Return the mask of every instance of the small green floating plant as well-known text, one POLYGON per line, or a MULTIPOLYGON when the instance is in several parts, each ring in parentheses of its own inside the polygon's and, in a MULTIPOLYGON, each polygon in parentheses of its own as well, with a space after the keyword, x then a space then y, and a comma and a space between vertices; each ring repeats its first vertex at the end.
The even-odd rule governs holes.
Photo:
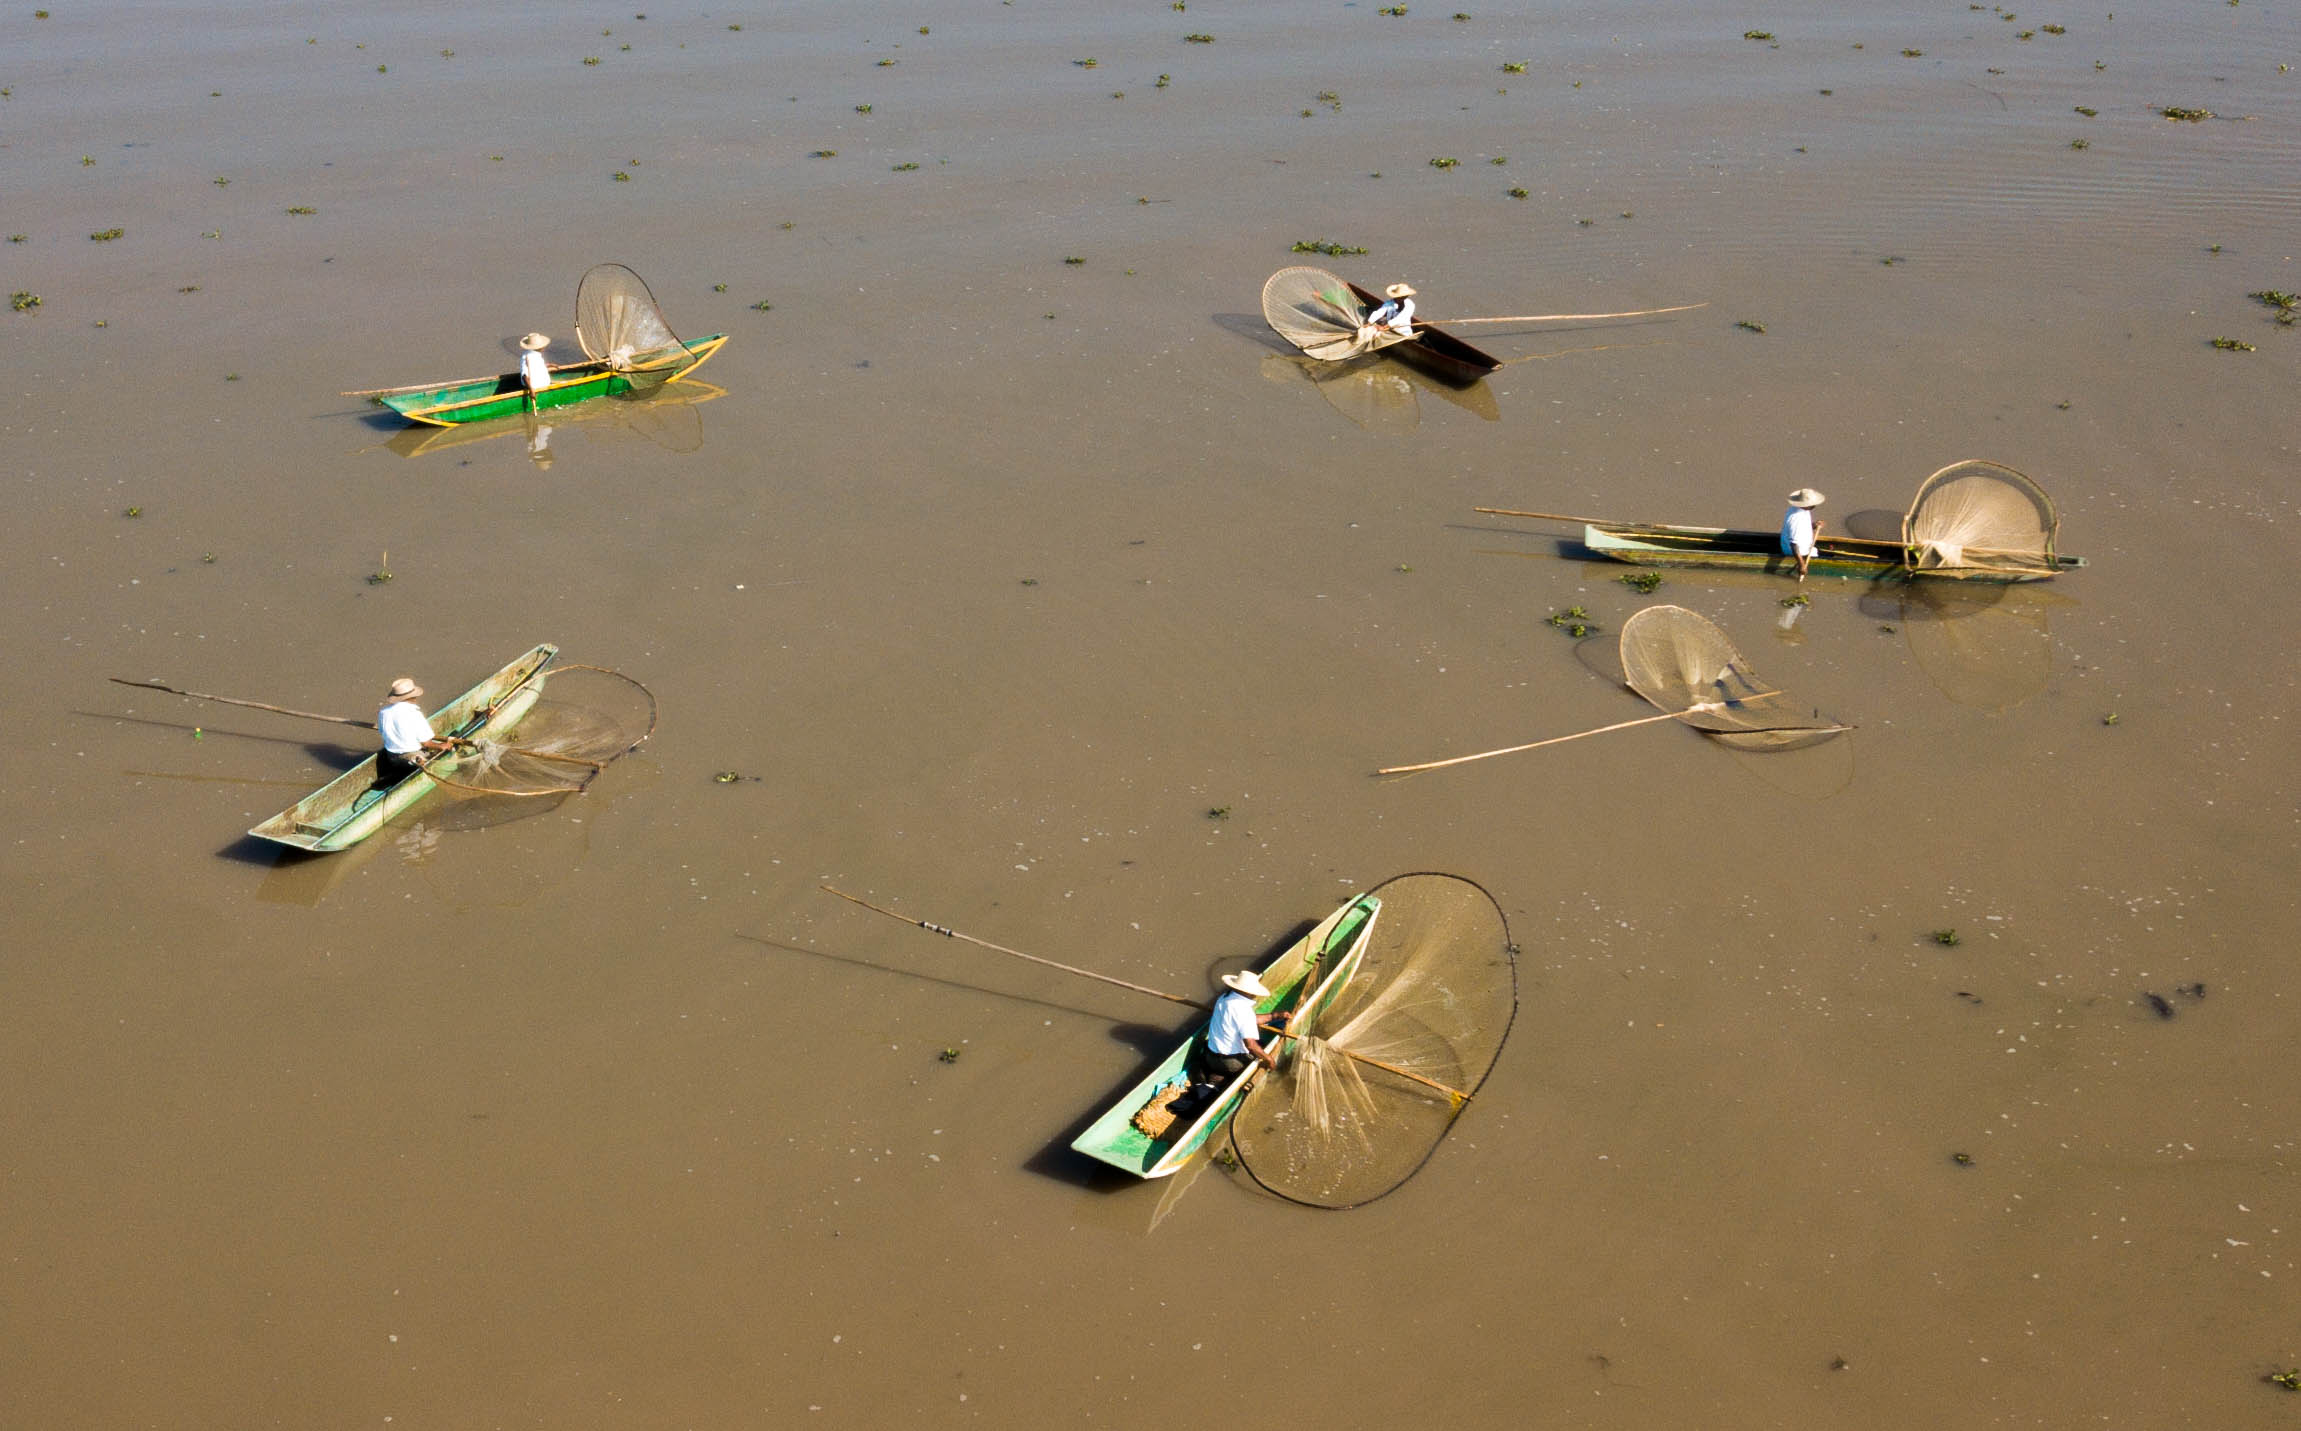
POLYGON ((2215 337, 2210 342, 2210 346, 2217 350, 2237 352, 2253 352, 2257 350, 2254 345, 2232 337, 2215 337))
POLYGON ((92 232, 88 235, 91 241, 100 242, 107 242, 119 239, 124 236, 124 229, 115 227, 110 229, 92 232))
POLYGON ((1767 330, 1765 323, 1754 320, 1743 319, 1736 322, 1734 326, 1739 329, 1758 334, 1765 334, 1767 330))
POLYGON ((1573 638, 1580 639, 1599 632, 1602 628, 1592 620, 1585 608, 1576 605, 1552 614, 1547 620, 1547 624, 1566 633, 1573 638))
POLYGON ((1955 947, 1961 944, 1961 937, 1955 928, 1944 927, 1932 931, 1930 937, 1935 944, 1945 947, 1955 947))
POLYGON ((2281 290, 2265 289, 2252 292, 2247 295, 2275 311, 2275 322, 2285 326, 2292 326, 2296 321, 2297 309, 2301 309, 2301 295, 2281 290))
POLYGON ((1331 256, 1341 256, 1364 255, 1369 251, 1364 247, 1323 240, 1297 240, 1291 247, 1291 252, 1304 253, 1315 253, 1331 256))
POLYGON ((21 313, 30 311, 40 305, 42 301, 40 297, 28 291, 19 290, 10 294, 10 305, 13 311, 21 313))
POLYGON ((1617 578, 1624 585, 1641 594, 1652 594, 1665 580, 1660 572, 1650 571, 1639 571, 1624 574, 1617 578))

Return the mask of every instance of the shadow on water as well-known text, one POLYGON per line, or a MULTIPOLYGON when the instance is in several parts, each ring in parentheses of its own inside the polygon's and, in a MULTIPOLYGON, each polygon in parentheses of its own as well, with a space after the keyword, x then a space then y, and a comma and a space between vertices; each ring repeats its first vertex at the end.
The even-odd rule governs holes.
MULTIPOLYGON (((868 959, 749 934, 737 932, 734 937, 768 949, 802 955, 860 969, 916 980, 967 993, 985 995, 1024 1006, 1099 1020, 1108 1020, 1111 1016, 1103 1011, 1066 1004, 933 973, 879 963, 868 959)), ((1134 1025, 1120 1025, 1124 1028, 1139 1027, 1134 1025)))
POLYGON ((1260 313, 1225 312, 1210 315, 1214 324, 1227 332, 1247 338, 1269 351, 1282 354, 1296 354, 1298 350, 1272 329, 1267 319, 1260 313))

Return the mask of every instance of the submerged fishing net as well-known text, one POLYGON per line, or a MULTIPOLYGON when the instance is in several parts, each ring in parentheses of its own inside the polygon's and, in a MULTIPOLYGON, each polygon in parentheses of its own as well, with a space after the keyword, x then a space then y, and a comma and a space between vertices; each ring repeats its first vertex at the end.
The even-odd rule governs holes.
POLYGON ((1265 283, 1261 300, 1265 318, 1276 332, 1314 358, 1333 360, 1359 356, 1407 339, 1388 327, 1365 331, 1363 322, 1370 309, 1356 296, 1345 281, 1319 268, 1291 267, 1275 272, 1265 283))
POLYGON ((644 685, 619 672, 587 664, 548 667, 508 702, 536 692, 535 703, 503 732, 483 727, 451 762, 435 761, 430 768, 434 779, 449 791, 467 797, 545 799, 582 793, 609 764, 636 750, 654 732, 657 716, 654 698, 644 685))
POLYGON ((2053 548, 2059 517, 2052 501, 2034 481, 2012 469, 1987 461, 1969 460, 1938 470, 1923 483, 1903 523, 1903 535, 1919 570, 2053 571, 2056 567, 2053 548))
POLYGON ((1801 716, 1775 687, 1759 678, 1721 630, 1704 617, 1676 605, 1657 605, 1637 611, 1624 623, 1618 644, 1626 682, 1650 703, 1728 745, 1747 750, 1784 750, 1815 744, 1847 728, 1816 715, 1801 716))
POLYGON ((576 298, 575 319, 578 341, 588 357, 620 371, 659 366, 674 358, 684 363, 687 350, 663 317, 647 285, 629 267, 611 262, 593 266, 581 279, 576 298))
POLYGON ((1323 1021, 1322 1031, 1299 1042, 1283 1073, 1258 1080, 1230 1126, 1240 1165, 1264 1188, 1300 1204, 1337 1209, 1364 1205, 1398 1188, 1428 1161, 1493 1068, 1517 1009, 1514 951, 1502 911, 1485 889, 1455 876, 1425 873, 1399 876, 1377 888, 1383 908, 1357 972, 1323 1021))
POLYGON ((2054 669, 2053 640, 2047 615, 2055 599, 2034 585, 1958 582, 1907 583, 1890 609, 1920 669, 1941 693, 1956 703, 1987 710, 2007 710, 2045 691, 2054 669))

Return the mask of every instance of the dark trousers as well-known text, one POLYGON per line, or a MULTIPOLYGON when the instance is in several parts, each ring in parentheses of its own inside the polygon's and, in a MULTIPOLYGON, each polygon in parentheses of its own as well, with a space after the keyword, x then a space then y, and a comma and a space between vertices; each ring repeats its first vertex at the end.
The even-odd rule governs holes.
POLYGON ((1194 1076, 1197 1082, 1214 1083, 1226 1083, 1252 1066, 1254 1061, 1247 1054, 1223 1055, 1214 1054, 1203 1042, 1194 1047, 1194 1076))
POLYGON ((381 751, 376 758, 376 776, 369 789, 376 791, 386 790, 394 786, 422 767, 415 759, 388 751, 381 751))

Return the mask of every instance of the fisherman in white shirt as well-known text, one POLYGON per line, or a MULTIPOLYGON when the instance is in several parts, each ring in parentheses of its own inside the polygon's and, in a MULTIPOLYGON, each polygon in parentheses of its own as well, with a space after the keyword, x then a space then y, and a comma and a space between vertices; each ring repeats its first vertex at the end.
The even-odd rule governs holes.
POLYGON ((552 377, 544 352, 551 341, 548 336, 539 332, 531 332, 521 339, 520 377, 531 410, 537 395, 552 385, 552 377))
POLYGON ((1413 333, 1414 298, 1417 291, 1411 286, 1403 282, 1390 285, 1384 290, 1386 301, 1367 315, 1362 327, 1362 333, 1375 328, 1386 326, 1399 335, 1411 337, 1413 333))
POLYGON ((377 723, 383 746, 376 759, 377 775, 370 788, 378 791, 392 787, 424 765, 430 755, 453 748, 454 741, 438 737, 416 701, 424 692, 411 678, 402 677, 395 680, 378 712, 377 723))
POLYGON ((1281 1020, 1278 1014, 1258 1014, 1257 1003, 1271 992, 1252 971, 1221 976, 1228 991, 1217 999, 1205 1035, 1197 1075, 1202 1084, 1226 1083, 1258 1062, 1266 1069, 1276 1069, 1277 1040, 1262 1042, 1265 1031, 1275 1029, 1281 1020))
POLYGON ((1812 509, 1822 504, 1825 498, 1814 489, 1802 487, 1789 494, 1787 511, 1781 528, 1780 547, 1782 554, 1795 557, 1799 582, 1806 580, 1809 563, 1816 553, 1816 537, 1826 524, 1815 518, 1812 509))

